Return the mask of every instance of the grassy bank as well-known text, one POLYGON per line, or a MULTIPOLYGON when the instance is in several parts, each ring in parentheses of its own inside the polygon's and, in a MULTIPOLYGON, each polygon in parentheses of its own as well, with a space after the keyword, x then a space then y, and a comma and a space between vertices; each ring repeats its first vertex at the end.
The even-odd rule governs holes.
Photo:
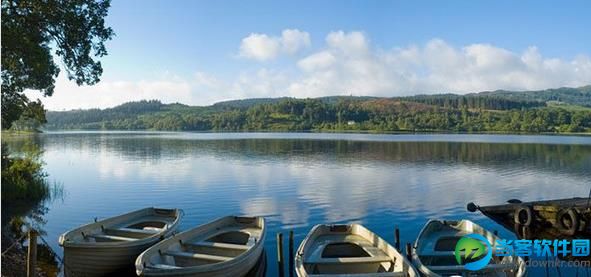
POLYGON ((43 171, 41 162, 39 159, 41 152, 38 148, 30 145, 25 145, 24 152, 17 154, 11 154, 7 146, 2 143, 1 174, 2 187, 1 190, 2 195, 1 198, 3 203, 17 201, 28 201, 37 202, 47 197, 50 192, 50 187, 45 178, 46 174, 43 171))
MULTIPOLYGON (((45 201, 51 199, 56 193, 56 187, 49 184, 46 178, 46 174, 43 169, 43 164, 40 158, 42 153, 41 148, 34 140, 35 136, 31 136, 32 132, 12 131, 2 131, 1 157, 1 173, 2 229, 2 253, 12 246, 2 258, 2 276, 26 276, 26 258, 27 248, 25 244, 26 238, 22 238, 31 225, 43 235, 42 225, 44 224, 43 216, 46 211, 44 205, 45 201), (12 139, 20 142, 16 144, 12 139)), ((39 276, 57 276, 58 267, 54 254, 49 247, 43 244, 38 244, 38 268, 39 276)))

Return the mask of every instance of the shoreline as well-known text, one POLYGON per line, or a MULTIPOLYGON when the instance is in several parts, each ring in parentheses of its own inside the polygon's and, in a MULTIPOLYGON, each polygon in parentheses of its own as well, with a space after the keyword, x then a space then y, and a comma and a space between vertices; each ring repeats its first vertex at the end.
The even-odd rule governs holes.
POLYGON ((168 130, 146 129, 132 129, 128 130, 116 129, 43 129, 37 132, 30 132, 3 130, 2 135, 12 136, 23 135, 31 135, 49 133, 148 133, 152 132, 167 133, 194 133, 213 134, 236 133, 242 133, 246 134, 253 133, 286 133, 295 134, 299 133, 340 134, 365 134, 388 135, 505 135, 556 136, 591 136, 591 132, 539 132, 535 133, 527 132, 504 132, 500 131, 480 132, 460 132, 431 130, 415 131, 385 131, 363 130, 299 130, 295 131, 283 130, 237 130, 233 131, 213 130, 206 130, 202 131, 192 130, 168 130))

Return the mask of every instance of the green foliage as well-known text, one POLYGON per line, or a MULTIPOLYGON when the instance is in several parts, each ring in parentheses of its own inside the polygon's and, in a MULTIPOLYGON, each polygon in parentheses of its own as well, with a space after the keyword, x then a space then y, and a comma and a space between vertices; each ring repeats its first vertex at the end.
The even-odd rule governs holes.
POLYGON ((478 94, 466 95, 443 94, 441 95, 422 95, 399 98, 401 100, 434 105, 446 108, 450 108, 459 109, 463 107, 470 109, 504 110, 527 108, 542 107, 547 104, 543 101, 535 101, 527 99, 509 99, 502 96, 492 95, 482 95, 478 94))
MULTIPOLYGON (((128 103, 110 109, 60 112, 49 112, 47 128, 60 129, 168 130, 177 131, 259 131, 263 130, 282 131, 306 131, 313 130, 336 131, 361 131, 384 132, 409 131, 486 132, 525 132, 529 133, 552 132, 591 132, 591 110, 583 109, 564 109, 559 106, 539 107, 535 104, 530 107, 530 102, 508 101, 487 97, 483 100, 468 100, 458 108, 442 100, 448 96, 435 96, 431 99, 423 95, 415 103, 415 98, 394 99, 378 98, 341 98, 336 102, 328 102, 323 99, 299 99, 287 98, 274 102, 253 105, 242 108, 225 108, 221 110, 219 106, 193 107, 177 104, 166 105, 154 100, 128 103), (494 110, 479 108, 477 103, 501 109, 494 110), (504 108, 521 107, 510 109, 504 108)), ((454 96, 451 101, 464 101, 454 96)))
POLYGON ((18 156, 11 156, 8 149, 5 144, 2 144, 1 171, 2 191, 2 201, 8 200, 12 201, 19 200, 25 200, 35 202, 42 200, 49 195, 50 191, 49 186, 45 179, 45 174, 42 169, 42 164, 39 159, 41 153, 38 147, 34 147, 30 144, 26 145, 22 155, 18 156))
POLYGON ((68 77, 79 85, 86 84, 91 85, 97 83, 102 73, 102 65, 93 57, 101 57, 107 54, 104 42, 113 36, 112 28, 105 27, 104 18, 107 14, 110 4, 110 0, 80 0, 76 1, 60 0, 51 0, 47 1, 29 0, 20 1, 12 0, 2 0, 1 8, 2 20, 2 55, 1 60, 2 74, 2 129, 9 128, 15 120, 20 118, 27 105, 31 104, 22 92, 27 89, 40 91, 46 96, 52 96, 55 85, 55 79, 58 75, 60 70, 52 55, 53 50, 61 58, 68 77))
POLYGON ((522 101, 535 101, 542 102, 555 101, 553 102, 572 104, 582 106, 591 107, 591 85, 577 88, 565 88, 549 89, 537 91, 504 91, 500 90, 491 92, 483 92, 476 94, 469 94, 473 95, 495 97, 500 97, 511 100, 522 101))
POLYGON ((24 107, 19 119, 12 123, 11 130, 20 131, 37 132, 40 127, 47 122, 44 107, 40 100, 26 103, 28 104, 24 107))

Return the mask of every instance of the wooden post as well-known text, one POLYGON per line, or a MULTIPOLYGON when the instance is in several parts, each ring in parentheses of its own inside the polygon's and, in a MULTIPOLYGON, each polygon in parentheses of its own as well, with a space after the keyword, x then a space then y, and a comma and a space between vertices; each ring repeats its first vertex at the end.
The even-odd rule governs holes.
POLYGON ((409 261, 412 260, 412 248, 410 243, 407 243, 406 246, 406 254, 409 261))
POLYGON ((27 259, 27 276, 30 277, 35 277, 37 276, 36 271, 37 249, 37 233, 35 230, 31 229, 28 234, 29 238, 28 254, 27 259))
POLYGON ((283 247, 283 234, 281 233, 277 233, 277 258, 278 272, 280 277, 284 277, 284 266, 283 247))
POLYGON ((293 277, 294 275, 294 237, 293 230, 290 230, 289 235, 289 259, 288 263, 289 267, 288 266, 289 272, 289 277, 293 277))
POLYGON ((400 232, 398 226, 396 226, 395 229, 395 247, 399 252, 400 250, 400 232))

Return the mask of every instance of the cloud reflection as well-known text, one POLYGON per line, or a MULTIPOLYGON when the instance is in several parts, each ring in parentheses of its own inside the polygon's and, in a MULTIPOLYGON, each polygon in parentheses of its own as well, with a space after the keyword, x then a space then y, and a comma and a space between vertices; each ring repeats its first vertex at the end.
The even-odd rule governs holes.
POLYGON ((200 213, 238 213, 254 215, 267 215, 274 221, 293 226, 311 225, 320 222, 362 221, 371 215, 385 214, 403 219, 441 217, 461 217, 466 215, 465 206, 467 202, 474 201, 482 205, 501 203, 513 197, 528 200, 580 196, 586 193, 591 182, 591 145, 506 144, 451 142, 371 142, 315 140, 242 139, 232 140, 179 140, 148 137, 87 135, 83 136, 51 136, 44 139, 46 161, 52 178, 66 180, 66 186, 82 185, 67 181, 76 174, 97 186, 96 194, 106 195, 114 203, 137 206, 167 203, 200 213))

